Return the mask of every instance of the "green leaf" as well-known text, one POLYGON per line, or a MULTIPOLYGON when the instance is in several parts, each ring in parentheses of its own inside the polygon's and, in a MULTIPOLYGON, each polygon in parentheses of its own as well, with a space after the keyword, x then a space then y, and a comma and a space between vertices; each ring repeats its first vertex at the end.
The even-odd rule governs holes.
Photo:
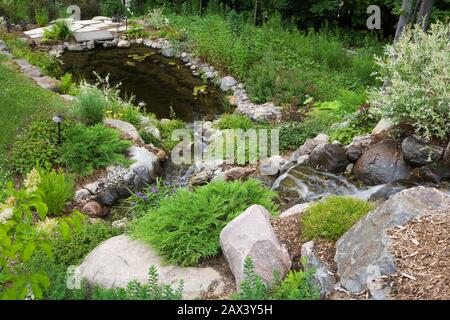
POLYGON ((24 262, 28 262, 31 257, 36 247, 34 243, 33 242, 29 242, 25 247, 22 254, 22 258, 24 262))

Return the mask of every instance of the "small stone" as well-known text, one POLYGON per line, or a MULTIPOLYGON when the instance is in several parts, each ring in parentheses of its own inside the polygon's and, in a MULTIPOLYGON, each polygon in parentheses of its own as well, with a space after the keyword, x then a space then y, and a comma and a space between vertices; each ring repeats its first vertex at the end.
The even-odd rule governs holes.
POLYGON ((83 207, 82 211, 90 216, 97 217, 101 217, 105 216, 105 213, 102 206, 97 202, 95 201, 90 201, 83 207))
POLYGON ((299 215, 306 211, 313 203, 314 202, 308 202, 306 203, 298 204, 285 211, 282 214, 281 212, 280 218, 285 218, 290 217, 294 215, 299 215))
POLYGON ((131 43, 129 41, 125 40, 120 40, 117 45, 118 48, 129 48, 131 47, 131 43))
POLYGON ((225 77, 221 80, 220 89, 225 92, 230 91, 232 87, 233 87, 238 83, 236 79, 230 76, 226 76, 228 77, 225 77))

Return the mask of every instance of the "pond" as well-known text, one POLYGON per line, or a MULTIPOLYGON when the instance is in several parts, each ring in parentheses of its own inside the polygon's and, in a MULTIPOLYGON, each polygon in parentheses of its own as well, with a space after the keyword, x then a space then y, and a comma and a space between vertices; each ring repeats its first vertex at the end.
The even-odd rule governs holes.
POLYGON ((68 72, 72 74, 75 80, 85 79, 92 84, 97 80, 94 71, 104 78, 109 74, 110 84, 114 85, 120 83, 123 97, 135 96, 137 102, 144 101, 147 105, 146 110, 153 113, 159 118, 169 118, 171 114, 171 106, 178 118, 188 122, 196 120, 212 120, 223 112, 223 96, 220 90, 210 85, 206 85, 201 79, 197 78, 177 59, 166 58, 153 49, 142 46, 138 46, 127 49, 100 49, 84 52, 67 52, 61 57, 64 72, 68 72))

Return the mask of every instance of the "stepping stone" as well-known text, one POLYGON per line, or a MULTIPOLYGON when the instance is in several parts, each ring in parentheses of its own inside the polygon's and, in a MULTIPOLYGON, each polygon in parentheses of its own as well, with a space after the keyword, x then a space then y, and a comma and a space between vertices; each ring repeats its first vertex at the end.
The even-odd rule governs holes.
POLYGON ((98 30, 100 31, 82 32, 74 32, 73 35, 76 41, 78 42, 99 41, 110 40, 114 39, 114 37, 112 33, 108 31, 104 30, 98 30))

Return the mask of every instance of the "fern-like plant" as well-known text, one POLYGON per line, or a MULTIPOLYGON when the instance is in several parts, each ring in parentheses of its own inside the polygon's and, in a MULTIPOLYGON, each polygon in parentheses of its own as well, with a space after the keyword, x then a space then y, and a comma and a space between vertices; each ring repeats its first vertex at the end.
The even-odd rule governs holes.
POLYGON ((196 265, 200 260, 215 256, 220 252, 220 233, 226 224, 246 210, 250 205, 257 204, 263 206, 273 214, 277 213, 273 201, 277 194, 263 186, 261 182, 254 180, 249 180, 245 182, 238 181, 232 182, 215 182, 197 189, 193 192, 187 189, 180 189, 173 196, 161 199, 159 203, 159 208, 151 209, 141 218, 136 220, 131 229, 132 236, 150 244, 165 258, 167 262, 187 266, 196 265))
POLYGON ((64 211, 67 201, 73 198, 75 184, 72 176, 60 171, 52 170, 40 170, 40 182, 38 185, 38 190, 44 203, 47 205, 49 214, 54 216, 61 215, 64 211))

